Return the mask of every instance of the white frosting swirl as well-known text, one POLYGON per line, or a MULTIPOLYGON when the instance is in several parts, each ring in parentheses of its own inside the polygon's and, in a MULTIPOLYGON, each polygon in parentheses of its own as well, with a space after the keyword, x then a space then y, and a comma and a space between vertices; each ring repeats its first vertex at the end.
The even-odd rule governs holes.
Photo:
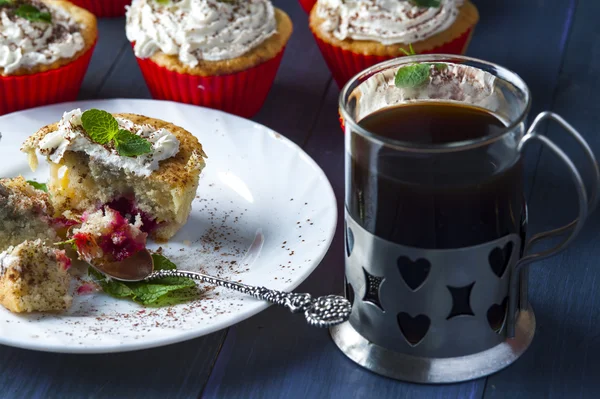
POLYGON ((232 0, 228 1, 218 0, 174 0, 164 5, 155 0, 133 0, 132 5, 128 7, 126 31, 127 37, 131 42, 135 42, 134 52, 138 58, 148 58, 158 51, 171 55, 177 55, 182 63, 194 68, 200 59, 213 61, 231 59, 241 56, 274 34, 277 28, 273 4, 268 0, 232 0))
POLYGON ((43 155, 47 155, 51 162, 59 163, 66 151, 79 151, 88 154, 91 158, 104 164, 123 169, 131 173, 142 176, 148 176, 159 167, 159 162, 175 156, 179 151, 180 142, 174 135, 164 128, 156 130, 148 125, 138 125, 126 119, 116 118, 120 129, 125 129, 146 139, 153 145, 150 153, 134 157, 120 156, 115 149, 105 147, 92 141, 83 130, 81 119, 82 113, 79 108, 69 112, 65 112, 58 125, 58 130, 48 134, 38 143, 38 150, 43 155))
POLYGON ((320 27, 327 32, 331 32, 339 40, 351 39, 356 40, 365 40, 379 42, 384 45, 409 44, 426 39, 449 28, 454 22, 459 12, 459 7, 463 4, 463 0, 441 0, 441 6, 426 8, 415 6, 409 1, 405 0, 318 0, 316 13, 318 17, 325 20, 320 27))
POLYGON ((31 2, 42 11, 48 10, 52 17, 52 23, 42 22, 34 22, 15 15, 12 7, 0 7, 0 68, 4 68, 4 74, 9 75, 22 68, 29 68, 41 64, 51 64, 60 59, 73 57, 76 53, 83 49, 85 44, 83 37, 80 32, 81 27, 66 11, 57 6, 39 2, 31 2))

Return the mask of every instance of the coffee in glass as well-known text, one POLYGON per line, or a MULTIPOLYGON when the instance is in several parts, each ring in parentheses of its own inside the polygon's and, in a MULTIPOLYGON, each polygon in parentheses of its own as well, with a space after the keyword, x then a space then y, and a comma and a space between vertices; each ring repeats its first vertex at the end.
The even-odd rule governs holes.
POLYGON ((405 57, 379 64, 355 76, 343 89, 340 98, 340 112, 345 126, 346 178, 346 296, 354 302, 349 322, 331 328, 333 340, 348 357, 368 369, 393 378, 426 383, 456 382, 485 376, 511 364, 526 350, 535 335, 535 317, 527 299, 527 264, 554 254, 569 244, 581 229, 589 211, 594 208, 600 172, 593 153, 579 134, 559 116, 551 113, 541 113, 528 130, 525 125, 531 100, 527 86, 516 74, 497 65, 461 56, 427 55, 405 57), (579 207, 578 218, 567 226, 533 236, 526 242, 527 208, 523 193, 523 149, 532 139, 541 142, 564 163, 575 184, 579 207), (577 169, 564 152, 538 131, 538 123, 548 118, 561 125, 580 146, 592 166, 594 180, 588 192, 577 169), (530 247, 537 242, 561 234, 565 235, 556 247, 541 252, 533 252, 530 247))

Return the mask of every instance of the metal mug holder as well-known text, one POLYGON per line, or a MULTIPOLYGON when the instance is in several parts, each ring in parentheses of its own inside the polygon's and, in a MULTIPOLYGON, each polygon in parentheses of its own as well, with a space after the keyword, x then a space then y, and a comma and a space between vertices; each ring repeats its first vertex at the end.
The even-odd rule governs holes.
POLYGON ((375 236, 360 226, 350 215, 346 214, 346 296, 354 303, 350 321, 329 329, 335 343, 351 360, 376 373, 397 379, 421 383, 451 383, 483 377, 507 367, 526 351, 535 333, 535 317, 527 296, 528 265, 557 253, 566 248, 581 230, 587 216, 596 206, 600 170, 591 149, 577 131, 559 116, 546 111, 537 117, 517 148, 522 152, 527 143, 537 139, 565 163, 576 186, 579 205, 578 218, 563 227, 535 235, 528 240, 523 251, 520 236, 513 234, 477 246, 445 250, 431 250, 402 246, 375 236), (545 119, 553 120, 560 124, 582 148, 593 169, 593 181, 589 198, 581 175, 571 160, 556 144, 538 132, 538 126, 545 119), (533 246, 547 239, 566 234, 565 238, 556 246, 544 251, 529 254, 533 246))

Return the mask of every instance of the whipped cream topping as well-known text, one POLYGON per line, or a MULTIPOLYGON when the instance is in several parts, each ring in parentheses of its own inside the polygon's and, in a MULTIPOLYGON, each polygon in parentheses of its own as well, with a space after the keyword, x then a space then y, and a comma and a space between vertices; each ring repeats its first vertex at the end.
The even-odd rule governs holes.
POLYGON ((441 0, 441 7, 419 7, 406 0, 318 0, 316 13, 318 17, 324 20, 320 28, 327 32, 331 32, 339 40, 351 39, 356 40, 363 40, 379 42, 384 45, 403 44, 409 44, 426 39, 449 28, 455 21, 464 0, 441 0))
POLYGON ((358 121, 378 110, 411 102, 422 101, 434 101, 453 102, 467 104, 490 110, 503 120, 509 119, 504 110, 509 109, 502 102, 502 91, 506 89, 494 75, 480 69, 464 65, 451 63, 442 63, 447 67, 438 69, 432 63, 428 82, 417 87, 401 88, 396 87, 394 81, 398 68, 391 68, 373 75, 355 89, 350 96, 356 99, 356 107, 354 111, 354 119, 358 121))
POLYGON ((134 0, 127 11, 126 35, 129 40, 135 43, 134 52, 138 58, 147 58, 159 51, 169 55, 177 55, 182 63, 194 68, 200 60, 214 61, 231 59, 241 56, 277 32, 274 8, 270 0, 232 0, 228 1, 218 0, 172 0, 166 4, 162 4, 155 0, 134 0))
POLYGON ((29 20, 15 15, 13 7, 0 7, 0 68, 4 68, 4 74, 9 75, 22 68, 29 68, 41 64, 51 64, 60 59, 73 57, 76 53, 83 49, 85 44, 83 37, 80 32, 81 26, 64 10, 56 5, 39 1, 31 1, 30 3, 42 11, 51 13, 52 23, 44 22, 33 22, 29 20))
POLYGON ((151 143, 153 149, 150 153, 134 157, 120 156, 115 149, 101 145, 92 141, 83 129, 81 118, 82 112, 79 108, 64 114, 58 125, 58 130, 48 134, 39 142, 38 147, 39 154, 46 155, 53 163, 59 163, 66 151, 77 151, 86 153, 93 160, 117 168, 123 169, 127 172, 141 176, 148 176, 159 167, 159 162, 175 156, 179 151, 180 142, 173 134, 163 128, 157 130, 150 125, 138 125, 126 119, 116 118, 120 129, 124 129, 144 138, 151 143))

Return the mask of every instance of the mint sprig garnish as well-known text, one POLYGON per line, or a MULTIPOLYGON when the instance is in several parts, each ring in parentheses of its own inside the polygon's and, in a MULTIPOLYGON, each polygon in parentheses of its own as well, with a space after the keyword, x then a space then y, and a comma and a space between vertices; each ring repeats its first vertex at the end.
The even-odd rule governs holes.
POLYGON ((33 187, 38 190, 39 190, 43 191, 47 193, 48 191, 47 185, 43 183, 35 182, 37 181, 27 180, 26 182, 33 187))
POLYGON ((43 11, 31 4, 20 4, 20 5, 13 0, 0 0, 0 7, 7 7, 17 16, 28 20, 32 22, 37 22, 52 23, 52 17, 50 13, 46 11, 43 11))
POLYGON ((412 4, 419 7, 431 7, 436 8, 440 7, 441 3, 441 0, 409 0, 411 4, 412 4))
POLYGON ((112 115, 106 111, 94 109, 90 109, 83 113, 81 119, 84 128, 88 134, 96 143, 103 144, 108 144, 119 131, 118 123, 112 115))
POLYGON ((44 12, 34 6, 30 4, 24 4, 20 6, 15 10, 15 15, 23 18, 33 22, 41 22, 52 23, 52 17, 49 12, 44 12))
POLYGON ((151 152, 152 148, 150 142, 145 139, 126 130, 119 130, 117 134, 113 139, 116 145, 116 149, 120 155, 130 157, 151 152))
MULTIPOLYGON (((89 273, 100 285, 105 293, 117 298, 129 298, 136 302, 146 306, 158 307, 159 306, 168 306, 189 301, 198 298, 200 293, 195 282, 191 279, 179 277, 169 277, 151 281, 152 282, 137 282, 129 283, 113 280, 107 280, 106 277, 94 269, 90 268, 89 273)), ((157 254, 153 254, 154 270, 171 270, 176 269, 176 265, 164 256, 157 254)))
MULTIPOLYGON (((399 68, 395 76, 395 86, 399 88, 413 88, 418 87, 427 82, 431 74, 431 66, 434 66, 439 72, 447 68, 447 64, 441 63, 422 63, 418 64, 410 65, 399 68)), ((400 48, 401 53, 402 52, 407 56, 417 55, 411 43, 409 45, 409 49, 400 48)))
POLYGON ((132 157, 150 153, 153 147, 149 141, 124 129, 120 129, 117 120, 109 113, 105 111, 96 109, 91 109, 84 112, 81 118, 83 127, 91 139, 95 142, 102 145, 113 144, 119 155, 123 156, 132 157))
POLYGON ((432 64, 426 63, 421 64, 416 64, 403 67, 398 70, 395 77, 395 86, 401 88, 412 88, 420 86, 428 80, 430 76, 430 65, 432 64))

